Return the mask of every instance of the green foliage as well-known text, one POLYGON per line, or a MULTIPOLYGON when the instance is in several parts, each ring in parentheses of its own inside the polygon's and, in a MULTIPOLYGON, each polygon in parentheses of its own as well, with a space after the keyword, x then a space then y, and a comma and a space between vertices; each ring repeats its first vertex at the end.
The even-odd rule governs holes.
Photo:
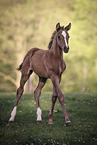
POLYGON ((0 96, 0 122, 1 126, 0 133, 0 144, 3 145, 7 144, 8 145, 17 144, 21 145, 26 144, 32 145, 38 144, 36 145, 45 144, 69 144, 80 145, 84 144, 87 145, 91 144, 92 145, 96 145, 97 143, 97 132, 96 128, 97 122, 97 92, 87 92, 83 93, 77 92, 79 93, 65 93, 65 102, 67 111, 70 117, 71 123, 72 121, 72 125, 73 126, 69 127, 64 126, 65 122, 65 121, 62 115, 62 110, 61 106, 58 101, 57 103, 56 101, 55 110, 56 110, 53 117, 53 124, 51 125, 48 124, 48 115, 51 103, 51 93, 42 93, 41 98, 40 96, 40 101, 42 112, 42 116, 43 120, 42 124, 38 125, 37 126, 36 119, 36 106, 35 102, 34 97, 33 95, 25 94, 21 99, 17 110, 17 114, 14 123, 9 123, 8 121, 10 117, 10 114, 14 106, 15 100, 15 94, 9 93, 1 93, 0 96))
MULTIPOLYGON (((63 80, 61 84, 62 91, 74 91, 81 90, 84 88, 88 88, 94 91, 97 85, 96 81, 97 79, 97 39, 97 23, 96 19, 97 15, 97 0, 92 0, 94 1, 88 0, 83 1, 81 0, 68 0, 70 1, 64 0, 59 1, 51 0, 47 1, 43 0, 39 1, 40 0, 13 0, 15 1, 9 0, 0 0, 0 81, 0 91, 15 91, 17 86, 19 85, 18 78, 19 80, 19 73, 15 71, 18 66, 22 61, 24 56, 29 49, 33 47, 38 47, 46 50, 51 36, 55 28, 56 23, 59 22, 63 25, 67 25, 70 21, 72 23, 72 27, 70 31, 70 51, 68 54, 64 54, 64 59, 67 65, 67 69, 63 76, 63 80)), ((48 80, 47 86, 44 90, 46 91, 51 90, 51 85, 48 80)), ((34 87, 37 83, 37 78, 35 75, 33 82, 34 87)))

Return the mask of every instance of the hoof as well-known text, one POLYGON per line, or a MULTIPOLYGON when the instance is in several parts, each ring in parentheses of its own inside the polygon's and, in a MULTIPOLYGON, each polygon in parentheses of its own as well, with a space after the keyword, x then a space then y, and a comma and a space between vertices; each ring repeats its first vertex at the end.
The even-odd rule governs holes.
POLYGON ((67 121, 69 122, 65 122, 66 127, 67 126, 71 126, 71 124, 72 126, 71 121, 67 121))
POLYGON ((14 123, 14 121, 10 120, 9 119, 9 123, 14 123))
POLYGON ((11 118, 10 117, 9 122, 14 122, 14 120, 15 119, 11 118))
POLYGON ((52 120, 50 120, 49 119, 48 124, 53 124, 52 120))
POLYGON ((40 121, 37 121, 37 124, 41 124, 42 123, 41 119, 40 121))

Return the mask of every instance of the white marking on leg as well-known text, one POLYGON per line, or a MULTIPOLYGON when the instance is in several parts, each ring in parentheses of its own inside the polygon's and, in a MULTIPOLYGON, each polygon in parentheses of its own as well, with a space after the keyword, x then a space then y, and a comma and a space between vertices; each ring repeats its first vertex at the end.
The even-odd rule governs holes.
POLYGON ((11 119, 10 117, 9 121, 14 121, 14 119, 16 115, 17 106, 15 106, 11 114, 11 119))
POLYGON ((37 109, 37 121, 42 121, 42 120, 41 116, 42 112, 39 106, 37 109))
POLYGON ((68 46, 66 38, 66 32, 64 31, 62 31, 62 35, 63 35, 65 42, 67 48, 68 46))

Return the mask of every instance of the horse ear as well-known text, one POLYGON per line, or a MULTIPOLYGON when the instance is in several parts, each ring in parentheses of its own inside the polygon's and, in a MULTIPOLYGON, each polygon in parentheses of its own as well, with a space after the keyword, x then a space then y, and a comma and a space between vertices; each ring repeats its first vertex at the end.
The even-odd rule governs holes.
POLYGON ((68 23, 70 24, 65 27, 65 28, 67 31, 71 29, 71 23, 68 23))
POLYGON ((60 27, 60 23, 57 23, 56 26, 56 30, 58 31, 60 27))

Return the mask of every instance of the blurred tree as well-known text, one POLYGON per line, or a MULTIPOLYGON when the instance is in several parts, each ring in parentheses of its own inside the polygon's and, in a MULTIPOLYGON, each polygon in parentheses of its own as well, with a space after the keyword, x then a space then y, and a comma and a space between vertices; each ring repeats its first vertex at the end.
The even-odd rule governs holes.
MULTIPOLYGON (((30 1, 24 0, 0 0, 0 90, 3 91, 15 91, 15 90, 19 84, 20 76, 20 72, 16 71, 16 69, 23 59, 25 54, 30 48, 34 47, 38 47, 44 49, 46 49, 52 34, 55 29, 56 22, 61 22, 61 26, 70 22, 72 23, 72 28, 69 33, 70 33, 70 51, 68 54, 64 54, 64 58, 67 65, 67 69, 63 76, 61 86, 63 91, 70 91, 79 90, 83 89, 83 81, 84 83, 84 87, 94 89, 97 87, 97 83, 96 81, 97 77, 96 73, 97 73, 96 65, 97 55, 97 24, 96 20, 97 14, 97 0, 92 1, 90 0, 86 1, 78 0, 68 0, 70 1, 64 0, 59 1, 51 0, 47 1, 43 0, 39 1, 40 0, 28 0, 30 1), (85 77, 85 82, 84 80, 85 77)), ((46 91, 50 91, 52 86, 49 80, 47 86, 43 89, 46 91)), ((38 79, 35 74, 33 80, 33 87, 37 84, 38 79)), ((25 89, 31 92, 31 87, 25 89)), ((32 81, 30 80, 27 85, 28 87, 32 81)))

